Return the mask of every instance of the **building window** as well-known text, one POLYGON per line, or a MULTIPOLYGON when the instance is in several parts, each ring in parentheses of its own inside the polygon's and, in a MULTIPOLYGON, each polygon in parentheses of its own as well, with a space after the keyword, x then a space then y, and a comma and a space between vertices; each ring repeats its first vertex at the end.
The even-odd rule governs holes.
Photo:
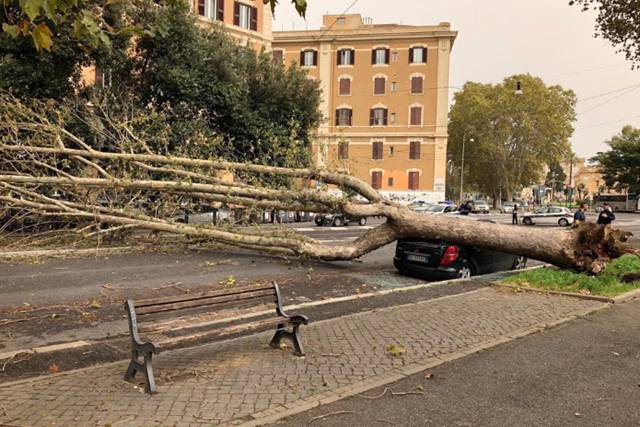
POLYGON ((410 125, 414 126, 418 126, 422 124, 422 107, 420 106, 412 106, 410 110, 410 125))
POLYGON ((419 160, 420 158, 420 153, 421 145, 420 141, 411 141, 410 144, 410 148, 409 159, 414 160, 419 160))
POLYGON ((345 65, 354 65, 355 61, 355 50, 351 49, 340 49, 342 50, 338 50, 337 59, 337 64, 338 66, 345 65))
POLYGON ((393 187, 394 183, 394 181, 393 177, 389 177, 388 180, 388 187, 393 187))
POLYGON ((352 109, 348 108, 340 108, 336 110, 336 126, 351 126, 352 124, 352 109))
POLYGON ((409 49, 409 62, 413 64, 417 64, 426 63, 427 61, 427 48, 425 47, 414 47, 409 49))
POLYGON ((393 51, 391 57, 393 63, 397 62, 398 57, 398 53, 397 51, 393 51))
POLYGON ((385 94, 386 81, 386 77, 376 77, 374 80, 374 94, 377 95, 381 95, 385 94))
POLYGON ((382 185, 382 171, 373 171, 371 174, 371 184, 373 188, 377 190, 381 189, 382 185))
POLYGON ((390 146, 389 149, 389 157, 391 157, 394 155, 395 149, 394 151, 394 146, 390 146))
POLYGON ((383 142, 381 141, 374 141, 372 145, 372 159, 375 160, 382 160, 383 158, 383 142))
POLYGON ((390 91, 392 92, 396 92, 397 90, 397 82, 392 82, 390 86, 390 91))
POLYGON ((349 146, 348 142, 344 142, 344 141, 339 143, 338 148, 338 157, 340 160, 344 160, 348 159, 349 147, 349 146))
MULTIPOLYGON (((257 31, 257 23, 258 19, 257 14, 257 8, 244 4, 235 1, 234 8, 234 25, 238 26, 242 28, 257 31)), ((220 1, 221 3, 224 1, 220 1)))
POLYGON ((343 96, 347 96, 351 94, 351 79, 349 78, 340 78, 339 83, 339 95, 343 96))
POLYGON ((408 179, 409 183, 408 184, 409 190, 418 190, 420 186, 420 176, 419 172, 415 171, 412 171, 408 173, 408 179))
POLYGON ((284 59, 284 51, 282 50, 275 50, 272 53, 273 64, 278 64, 283 63, 284 59))
POLYGON ((388 117, 388 110, 385 108, 374 108, 370 110, 370 126, 386 126, 388 117))
POLYGON ((391 113, 391 117, 390 120, 391 124, 395 124, 396 122, 396 113, 391 113))
POLYGON ((372 64, 376 65, 380 65, 389 64, 389 49, 383 48, 372 49, 372 64))
POLYGON ((422 94, 423 92, 423 80, 424 80, 422 76, 413 76, 411 79, 411 93, 414 94, 422 94))
POLYGON ((313 67, 317 66, 317 51, 315 50, 303 50, 300 54, 300 63, 302 66, 309 67, 313 67))

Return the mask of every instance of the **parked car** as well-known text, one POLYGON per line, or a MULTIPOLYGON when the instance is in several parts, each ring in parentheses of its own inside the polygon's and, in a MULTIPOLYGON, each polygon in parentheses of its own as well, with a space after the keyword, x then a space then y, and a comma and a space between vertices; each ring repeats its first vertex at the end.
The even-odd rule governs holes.
POLYGON ((319 214, 315 216, 314 221, 317 226, 347 226, 351 224, 351 223, 355 223, 361 226, 365 226, 367 223, 367 217, 353 217, 340 213, 338 214, 319 214))
MULTIPOLYGON (((511 202, 504 202, 501 207, 500 211, 502 212, 500 213, 512 213, 515 205, 517 203, 511 202)), ((519 207, 521 206, 519 205, 518 205, 519 207)))
POLYGON ((568 208, 557 206, 549 206, 547 207, 540 208, 535 211, 536 212, 524 214, 521 221, 526 225, 545 224, 556 224, 563 227, 568 226, 574 222, 573 213, 568 208))
POLYGON ((472 213, 480 213, 487 214, 491 211, 487 202, 483 200, 474 200, 473 203, 472 213))
POLYGON ((424 200, 422 200, 416 199, 409 204, 408 207, 417 212, 424 212, 431 208, 433 204, 424 200))
POLYGON ((431 205, 422 209, 418 212, 423 213, 429 215, 436 215, 454 212, 455 208, 453 206, 445 205, 437 204, 439 205, 431 205))
POLYGON ((407 274, 430 280, 444 280, 458 278, 466 278, 476 275, 502 271, 522 269, 526 267, 528 261, 526 257, 496 252, 469 246, 452 245, 442 240, 402 239, 397 241, 394 263, 395 268, 402 274, 407 274))

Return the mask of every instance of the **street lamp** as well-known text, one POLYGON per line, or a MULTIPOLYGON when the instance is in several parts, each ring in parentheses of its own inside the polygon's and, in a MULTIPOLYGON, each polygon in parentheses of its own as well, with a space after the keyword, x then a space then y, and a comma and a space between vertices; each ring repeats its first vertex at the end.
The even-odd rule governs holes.
MULTIPOLYGON (((460 187, 460 201, 462 204, 463 200, 463 190, 464 168, 464 159, 465 149, 466 133, 466 129, 463 134, 462 154, 461 161, 461 166, 460 187)), ((475 141, 472 137, 469 141, 469 142, 473 143, 475 141)))

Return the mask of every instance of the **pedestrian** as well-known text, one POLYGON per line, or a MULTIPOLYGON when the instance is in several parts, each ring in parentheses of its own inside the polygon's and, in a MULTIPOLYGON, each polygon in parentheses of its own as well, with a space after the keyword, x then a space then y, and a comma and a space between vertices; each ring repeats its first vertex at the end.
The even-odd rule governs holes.
POLYGON ((597 220, 597 224, 605 226, 611 224, 615 219, 616 218, 614 213, 612 209, 606 201, 603 205, 603 208, 599 215, 597 220))
POLYGON ((586 215, 587 205, 586 203, 582 203, 579 208, 574 214, 574 224, 581 224, 585 222, 586 222, 586 215))
POLYGON ((518 204, 514 204, 513 206, 512 217, 512 224, 514 225, 518 225, 518 204))

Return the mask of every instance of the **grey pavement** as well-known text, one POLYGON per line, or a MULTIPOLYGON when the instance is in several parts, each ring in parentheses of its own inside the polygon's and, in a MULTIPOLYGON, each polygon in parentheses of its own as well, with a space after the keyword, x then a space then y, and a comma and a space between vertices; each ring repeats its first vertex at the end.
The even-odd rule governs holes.
POLYGON ((296 427, 306 425, 310 420, 329 414, 333 415, 316 420, 312 425, 321 427, 356 426, 569 426, 640 426, 640 300, 635 300, 565 324, 560 327, 486 350, 410 376, 402 380, 373 389, 363 394, 338 401, 283 420, 274 425, 281 427, 296 427), (392 396, 391 391, 417 393, 392 396))
POLYGON ((53 376, 0 386, 0 424, 15 426, 63 425, 68 426, 233 425, 245 423, 256 425, 283 415, 364 391, 382 383, 394 381, 437 363, 518 337, 549 325, 605 307, 602 303, 580 299, 531 294, 523 294, 484 288, 472 292, 428 301, 382 309, 314 323, 303 329, 302 336, 307 352, 306 358, 293 358, 289 348, 275 350, 268 348, 269 333, 160 354, 156 363, 159 394, 150 397, 142 393, 142 389, 121 380, 127 363, 119 362, 53 376), (395 357, 387 349, 389 345, 401 346, 407 351, 395 357))

